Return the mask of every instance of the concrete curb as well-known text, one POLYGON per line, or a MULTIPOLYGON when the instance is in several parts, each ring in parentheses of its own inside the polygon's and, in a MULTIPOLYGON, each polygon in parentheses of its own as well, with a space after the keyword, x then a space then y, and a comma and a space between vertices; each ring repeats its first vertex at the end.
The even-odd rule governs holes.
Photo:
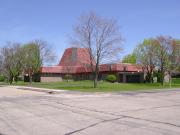
POLYGON ((33 91, 42 92, 50 94, 54 94, 59 93, 66 92, 69 90, 58 90, 52 89, 40 88, 28 86, 8 86, 10 87, 23 90, 28 90, 33 91))
POLYGON ((120 91, 104 92, 89 92, 75 91, 67 90, 57 89, 59 90, 54 89, 40 88, 28 86, 8 86, 10 87, 19 89, 24 90, 28 90, 33 91, 42 92, 50 94, 54 94, 67 93, 76 94, 74 93, 79 94, 77 93, 82 94, 86 94, 84 95, 89 94, 113 94, 117 95, 115 94, 123 94, 132 95, 144 93, 158 93, 162 92, 175 91, 180 91, 180 88, 173 88, 157 89, 142 90, 126 91, 120 91))
POLYGON ((112 92, 114 94, 122 94, 133 95, 147 93, 151 94, 156 93, 166 92, 173 91, 179 91, 180 93, 180 88, 166 88, 164 89, 155 89, 141 90, 128 91, 124 91, 112 92))

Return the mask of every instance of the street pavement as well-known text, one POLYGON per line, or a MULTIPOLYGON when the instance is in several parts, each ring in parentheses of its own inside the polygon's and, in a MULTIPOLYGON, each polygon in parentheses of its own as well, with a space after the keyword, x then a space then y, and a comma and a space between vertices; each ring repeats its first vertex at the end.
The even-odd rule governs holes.
POLYGON ((108 93, 86 93, 66 91, 61 91, 56 93, 50 92, 36 91, 22 87, 16 87, 0 86, 0 135, 180 135, 180 89, 168 90, 163 90, 136 92, 108 93))

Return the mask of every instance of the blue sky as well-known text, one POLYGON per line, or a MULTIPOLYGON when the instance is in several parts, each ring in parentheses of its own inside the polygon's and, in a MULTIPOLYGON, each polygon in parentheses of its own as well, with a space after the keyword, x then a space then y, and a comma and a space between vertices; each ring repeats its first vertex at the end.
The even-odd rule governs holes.
POLYGON ((76 22, 79 16, 90 11, 94 11, 98 14, 105 17, 117 19, 120 29, 122 35, 125 40, 123 44, 124 52, 123 50, 122 56, 129 53, 133 51, 134 47, 145 38, 154 37, 161 35, 169 35, 175 38, 180 38, 180 0, 0 0, 0 46, 3 46, 8 41, 24 43, 30 41, 34 39, 41 39, 45 40, 51 44, 54 48, 59 58, 61 56, 65 48, 69 47, 68 37, 72 32, 72 27, 76 22))

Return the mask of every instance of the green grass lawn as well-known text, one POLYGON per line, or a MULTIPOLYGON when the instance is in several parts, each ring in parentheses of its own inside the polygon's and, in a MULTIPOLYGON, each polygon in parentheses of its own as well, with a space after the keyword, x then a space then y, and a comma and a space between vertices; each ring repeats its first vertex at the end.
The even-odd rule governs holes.
POLYGON ((173 78, 172 81, 173 84, 180 84, 180 78, 173 78))
MULTIPOLYGON (((102 82, 102 81, 98 83, 98 87, 97 88, 93 88, 93 81, 73 81, 69 82, 63 81, 64 82, 44 83, 32 83, 32 85, 30 86, 42 88, 57 89, 71 90, 75 91, 92 92, 102 92, 115 91, 113 92, 120 91, 127 91, 140 90, 157 89, 162 89, 169 88, 169 84, 167 83, 163 86, 162 86, 158 83, 152 83, 154 84, 146 83, 116 83, 102 82)), ((173 79, 172 82, 172 88, 180 88, 180 79, 173 79)), ((13 85, 29 86, 29 83, 21 82, 16 83, 18 84, 15 84, 13 85)))

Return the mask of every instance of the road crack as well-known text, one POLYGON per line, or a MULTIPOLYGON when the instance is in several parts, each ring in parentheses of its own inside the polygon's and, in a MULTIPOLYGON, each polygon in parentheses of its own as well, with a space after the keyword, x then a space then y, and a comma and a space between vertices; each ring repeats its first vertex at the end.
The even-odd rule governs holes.
MULTIPOLYGON (((168 122, 157 121, 153 120, 140 118, 126 115, 117 114, 101 111, 96 110, 92 109, 89 109, 81 107, 77 107, 75 106, 69 105, 62 103, 56 102, 56 103, 66 106, 78 109, 80 109, 92 112, 100 113, 104 114, 108 115, 106 114, 110 115, 123 118, 127 118, 139 120, 144 121, 150 122, 158 124, 163 124, 171 126, 178 127, 179 129, 180 125, 178 125, 168 122)), ((173 105, 169 106, 162 106, 150 108, 147 109, 154 109, 159 108, 157 109, 162 108, 171 107, 176 106, 180 106, 180 105, 173 105)), ((146 110, 145 108, 144 110, 146 110)))
POLYGON ((114 121, 118 120, 123 118, 123 116, 121 117, 107 120, 105 120, 98 122, 95 123, 80 129, 75 130, 71 132, 65 133, 65 135, 72 135, 72 134, 80 132, 89 128, 94 127, 100 124, 114 121))
POLYGON ((135 117, 130 116, 126 115, 121 115, 119 116, 124 116, 124 118, 127 118, 139 120, 150 122, 158 124, 163 124, 176 127, 180 128, 180 125, 177 125, 172 123, 159 121, 152 120, 146 119, 135 117))

